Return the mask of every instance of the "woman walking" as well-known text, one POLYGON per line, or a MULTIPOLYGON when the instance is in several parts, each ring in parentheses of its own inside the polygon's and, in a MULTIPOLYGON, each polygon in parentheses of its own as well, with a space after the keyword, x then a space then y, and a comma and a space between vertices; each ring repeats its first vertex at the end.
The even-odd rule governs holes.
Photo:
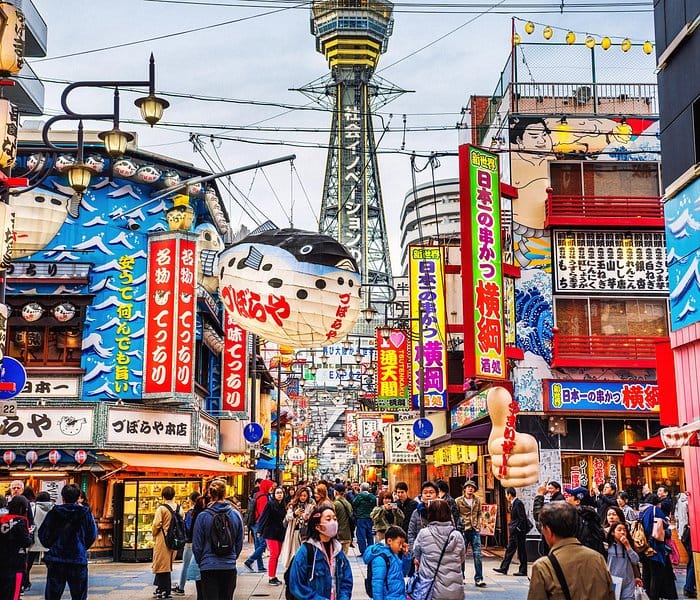
POLYGON ((380 494, 379 499, 379 506, 375 507, 370 514, 375 532, 375 541, 378 542, 382 541, 388 528, 395 525, 400 526, 403 524, 404 514, 397 506, 392 493, 387 491, 380 494))
POLYGON ((319 507, 324 506, 333 509, 335 508, 333 503, 330 499, 328 495, 328 488, 324 483, 320 483, 315 486, 314 491, 314 495, 316 506, 319 507))
POLYGON ((287 507, 285 522, 286 526, 285 538, 283 544, 280 555, 280 560, 286 571, 294 557, 302 542, 301 538, 301 534, 307 532, 307 525, 308 519, 315 507, 314 501, 310 497, 309 489, 304 486, 299 486, 293 498, 287 507))
POLYGON ((618 522, 611 525, 607 538, 608 548, 608 554, 607 565, 615 584, 617 577, 621 588, 620 600, 634 600, 635 594, 635 587, 642 585, 639 568, 639 556, 631 546, 629 530, 625 522, 618 522))
POLYGON ((267 504, 260 518, 258 534, 262 536, 265 540, 270 553, 268 565, 269 585, 281 585, 281 581, 276 577, 276 573, 282 545, 285 537, 286 527, 285 529, 286 511, 284 500, 285 493, 283 487, 277 487, 274 491, 272 498, 267 504))
POLYGON ((172 486, 165 486, 162 491, 163 503, 156 510, 152 524, 152 535, 154 540, 152 570, 154 574, 154 585, 156 586, 155 597, 160 599, 171 598, 171 574, 176 551, 169 548, 166 544, 166 534, 169 528, 175 511, 180 511, 179 505, 174 501, 175 491, 172 486))

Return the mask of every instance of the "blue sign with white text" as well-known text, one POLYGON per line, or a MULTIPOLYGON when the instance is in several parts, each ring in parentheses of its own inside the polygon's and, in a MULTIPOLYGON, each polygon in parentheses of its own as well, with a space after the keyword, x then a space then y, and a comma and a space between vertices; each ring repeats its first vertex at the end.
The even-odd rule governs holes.
POLYGON ((605 411, 628 412, 648 412, 659 408, 659 392, 656 382, 622 381, 545 381, 548 401, 548 410, 553 411, 605 411))

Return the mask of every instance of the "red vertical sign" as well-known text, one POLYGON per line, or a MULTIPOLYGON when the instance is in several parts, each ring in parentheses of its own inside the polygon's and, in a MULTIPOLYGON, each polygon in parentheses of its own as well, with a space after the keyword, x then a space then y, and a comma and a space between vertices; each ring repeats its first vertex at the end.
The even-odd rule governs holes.
POLYGON ((194 392, 194 360, 196 313, 196 241, 193 239, 179 238, 177 251, 178 259, 177 271, 178 283, 176 303, 175 362, 175 393, 191 394, 194 392))
POLYGON ((224 344, 222 374, 222 409, 228 411, 244 411, 246 407, 245 396, 247 377, 247 332, 237 324, 228 310, 224 310, 224 344))

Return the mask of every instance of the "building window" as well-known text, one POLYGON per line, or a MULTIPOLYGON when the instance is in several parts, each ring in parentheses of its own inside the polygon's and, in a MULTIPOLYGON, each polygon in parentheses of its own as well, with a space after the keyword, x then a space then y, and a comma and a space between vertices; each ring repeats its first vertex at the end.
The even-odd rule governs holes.
POLYGON ((82 338, 81 328, 72 327, 43 325, 43 326, 10 327, 7 352, 8 355, 19 360, 25 367, 50 366, 80 366, 82 338))
POLYGON ((657 162, 613 161, 597 161, 581 161, 574 163, 562 161, 553 161, 550 165, 551 186, 555 195, 588 196, 634 197, 652 197, 660 195, 659 179, 659 166, 657 162))
POLYGON ((593 298, 555 298, 556 326, 562 335, 580 336, 599 335, 617 335, 641 337, 660 337, 668 335, 668 312, 666 299, 631 298, 627 299, 593 298))

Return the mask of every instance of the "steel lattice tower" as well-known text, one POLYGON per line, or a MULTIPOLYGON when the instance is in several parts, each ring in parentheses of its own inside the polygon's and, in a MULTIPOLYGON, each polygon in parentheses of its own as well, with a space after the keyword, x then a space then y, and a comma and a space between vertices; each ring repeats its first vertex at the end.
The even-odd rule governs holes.
POLYGON ((380 183, 371 110, 384 104, 404 91, 373 75, 381 53, 385 52, 393 28, 392 3, 386 0, 313 0, 310 30, 316 38, 316 49, 326 57, 331 71, 330 75, 305 87, 301 91, 332 106, 333 112, 318 232, 333 236, 357 258, 362 275, 362 282, 369 287, 372 304, 379 305, 391 299, 392 275, 384 211, 380 183))

